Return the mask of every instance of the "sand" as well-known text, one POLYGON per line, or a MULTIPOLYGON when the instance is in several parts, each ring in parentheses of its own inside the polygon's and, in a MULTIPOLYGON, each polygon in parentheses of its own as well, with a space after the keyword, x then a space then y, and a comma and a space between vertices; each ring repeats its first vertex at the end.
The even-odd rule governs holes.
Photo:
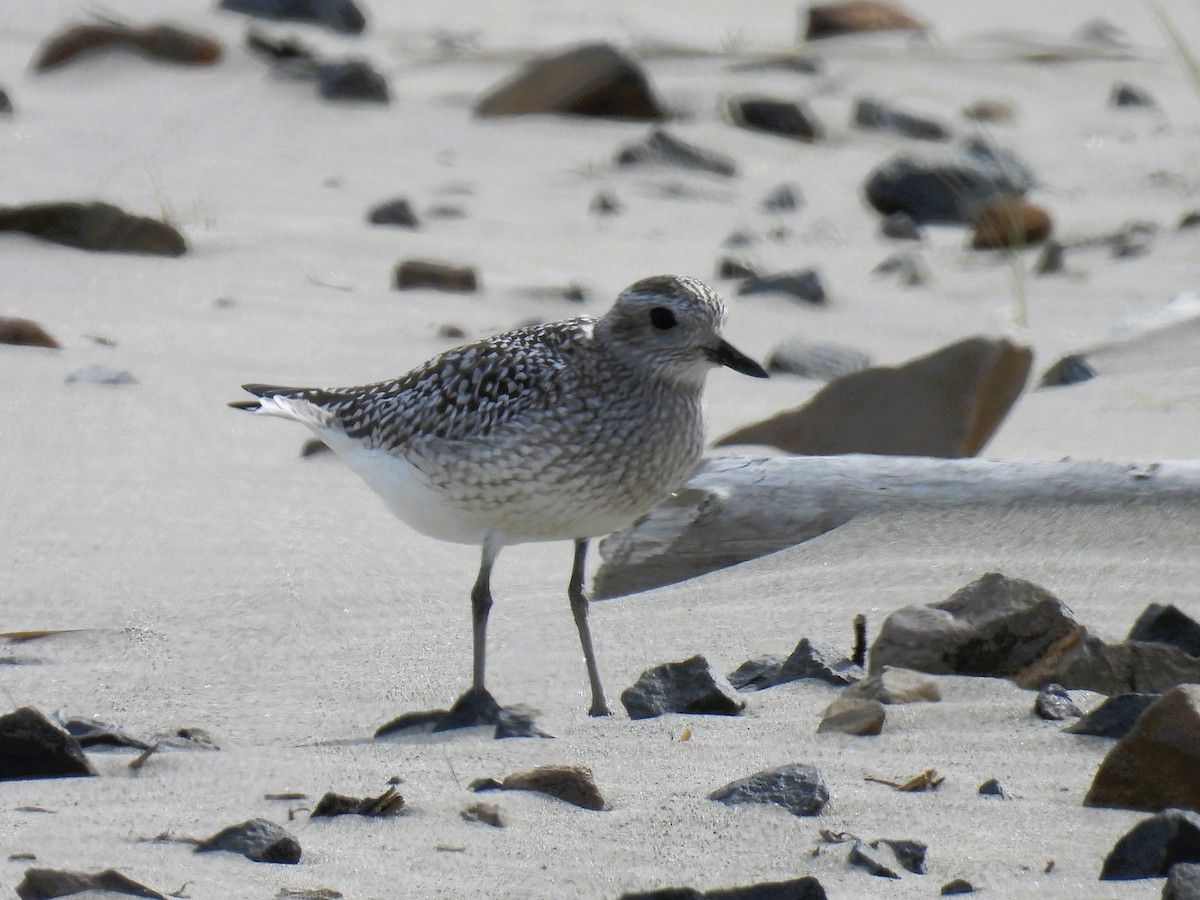
MULTIPOLYGON (((1037 371, 1195 288, 1196 235, 1173 226, 1198 200, 1200 101, 1145 7, 1114 0, 996 7, 931 0, 906 5, 936 26, 935 41, 822 44, 823 75, 729 72, 726 63, 792 46, 795 4, 523 4, 373 4, 370 33, 354 40, 299 26, 267 26, 332 54, 365 55, 389 75, 395 102, 388 108, 324 104, 311 85, 277 79, 240 47, 247 21, 199 2, 122 3, 129 21, 173 20, 223 39, 228 55, 213 69, 184 70, 113 55, 37 77, 25 69, 45 35, 87 16, 92 4, 66 2, 0 10, 0 78, 18 112, 4 123, 5 203, 98 198, 174 222, 192 246, 179 260, 92 254, 2 234, 3 313, 36 319, 63 343, 62 351, 0 347, 0 629, 81 629, 7 650, 41 664, 0 667, 4 708, 30 705, 153 731, 198 725, 218 736, 220 753, 163 752, 131 774, 128 753, 91 753, 102 778, 0 783, 0 890, 11 892, 29 864, 87 870, 115 867, 157 889, 202 898, 274 897, 282 889, 336 888, 347 897, 606 897, 673 884, 710 888, 815 873, 834 898, 935 895, 941 883, 963 876, 997 897, 1157 897, 1162 882, 1097 883, 1102 857, 1141 814, 1083 808, 1080 801, 1108 745, 1032 718, 1032 695, 1001 681, 941 677, 942 704, 895 708, 877 739, 815 734, 832 688, 801 682, 752 696, 741 718, 588 719, 585 676, 565 598, 569 544, 508 548, 495 571, 489 679, 500 701, 532 704, 555 740, 494 741, 484 732, 374 743, 373 729, 400 712, 445 705, 469 683, 469 592, 478 552, 410 533, 335 459, 298 459, 304 430, 227 410, 242 381, 345 385, 393 377, 451 344, 437 329, 455 323, 472 339, 527 321, 603 312, 628 282, 664 271, 709 278, 732 230, 789 230, 749 251, 765 269, 817 266, 831 294, 821 310, 774 297, 730 298, 729 340, 760 359, 785 337, 840 341, 891 365, 972 334, 1004 335, 1034 347, 1037 371), (858 192, 869 169, 911 143, 847 126, 855 97, 877 95, 967 125, 955 111, 981 96, 1011 101, 1019 120, 987 132, 1031 163, 1060 236, 1078 239, 1146 219, 1163 227, 1148 256, 1116 261, 1100 249, 1069 256, 1066 276, 1033 278, 1031 262, 965 251, 961 229, 931 229, 923 253, 933 278, 915 289, 870 274, 891 249, 858 192), (738 161, 739 178, 615 170, 610 159, 645 126, 548 118, 475 121, 471 102, 533 54, 591 39, 686 48, 696 54, 645 53, 645 67, 666 102, 684 115, 671 130, 738 161), (593 813, 530 794, 494 794, 510 821, 502 831, 461 821, 469 781, 548 762, 590 765, 612 809, 593 813), (803 820, 771 807, 727 809, 704 796, 732 779, 791 761, 817 765, 833 796, 822 816, 803 820), (831 133, 826 143, 804 146, 731 128, 718 114, 723 97, 752 90, 808 99, 831 133), (257 815, 286 824, 305 848, 297 868, 137 840, 164 832, 201 836, 257 815), (929 874, 887 883, 845 865, 845 846, 817 847, 819 828, 929 843, 929 874), (1012 59, 1035 40, 1059 42, 1099 15, 1128 33, 1130 58, 1038 65, 1012 59), (392 266, 419 256, 478 266, 483 290, 468 296, 390 290, 392 266), (396 820, 287 818, 325 792, 377 795, 394 775, 411 811, 396 820), (407 195, 425 221, 417 232, 366 226, 368 206, 407 195), (947 777, 940 792, 901 796, 862 777, 903 778, 932 766, 947 777), (1105 101, 1117 79, 1150 89, 1158 109, 1115 112, 1105 101), (96 362, 133 373, 137 386, 66 384, 67 375, 96 362), (764 214, 758 202, 781 181, 799 186, 806 204, 795 214, 764 214), (578 283, 588 292, 583 305, 533 295, 529 290, 578 283), (622 214, 600 219, 586 210, 600 189, 619 196, 622 214), (978 798, 978 783, 999 777, 1012 801, 978 798), (429 220, 426 209, 459 205, 465 218, 429 220), (305 791, 310 802, 264 800, 273 791, 305 791), (457 58, 437 51, 447 35, 468 48, 457 58), (999 42, 980 36, 998 27, 1026 32, 999 42)), ((1196 509, 1171 506, 913 513, 860 521, 792 550, 652 593, 595 604, 592 627, 611 699, 651 665, 701 652, 727 670, 753 654, 787 652, 802 635, 848 649, 852 615, 864 611, 874 626, 901 605, 937 601, 989 569, 1042 583, 1104 637, 1120 638, 1147 602, 1171 602, 1199 617, 1196 509)), ((1086 385, 1025 395, 984 455, 1000 458, 1191 459, 1200 429, 1200 357, 1145 355, 1086 385)), ((820 385, 784 377, 761 383, 720 371, 708 383, 713 434, 805 401, 820 385)), ((1194 5, 1169 4, 1183 34, 1200 34, 1194 5)))

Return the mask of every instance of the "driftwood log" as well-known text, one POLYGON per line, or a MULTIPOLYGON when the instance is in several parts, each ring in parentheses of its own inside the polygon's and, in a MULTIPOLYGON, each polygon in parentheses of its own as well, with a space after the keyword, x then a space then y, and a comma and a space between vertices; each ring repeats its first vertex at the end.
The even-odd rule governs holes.
POLYGON ((765 458, 725 457, 708 460, 675 495, 630 526, 605 538, 599 546, 602 562, 592 587, 595 598, 619 596, 671 583, 781 550, 832 530, 864 514, 915 506, 943 508, 984 505, 1097 504, 1173 499, 1200 504, 1200 459, 1134 464, 1105 461, 1010 461, 854 455, 765 458))

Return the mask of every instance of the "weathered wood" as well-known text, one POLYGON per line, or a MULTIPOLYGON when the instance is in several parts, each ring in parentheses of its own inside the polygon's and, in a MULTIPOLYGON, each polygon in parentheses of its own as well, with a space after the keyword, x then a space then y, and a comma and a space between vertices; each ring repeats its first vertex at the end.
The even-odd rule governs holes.
POLYGON ((1016 504, 1104 504, 1172 498, 1196 503, 1200 512, 1200 459, 1129 464, 1109 461, 1011 461, 858 455, 765 458, 723 457, 709 460, 674 496, 629 527, 606 537, 599 546, 602 563, 594 582, 595 598, 618 596, 668 584, 783 549, 832 530, 863 514, 917 505, 938 508, 1016 504))

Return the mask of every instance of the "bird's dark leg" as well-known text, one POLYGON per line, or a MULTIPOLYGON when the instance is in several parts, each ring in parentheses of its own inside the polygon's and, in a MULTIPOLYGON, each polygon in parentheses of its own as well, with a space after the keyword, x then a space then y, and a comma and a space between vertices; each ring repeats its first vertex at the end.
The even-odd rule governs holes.
POLYGON ((585 563, 588 544, 587 539, 576 539, 574 561, 568 588, 568 596, 580 639, 586 662, 592 695, 592 701, 589 716, 607 716, 611 714, 606 702, 593 647, 588 621, 588 611, 589 601, 583 589, 585 563))
POLYGON ((442 731, 456 728, 496 723, 500 707, 485 687, 486 643, 488 618, 493 601, 490 590, 490 577, 493 565, 501 547, 498 540, 489 535, 483 543, 481 564, 477 578, 471 592, 473 645, 473 679, 471 689, 458 698, 453 707, 433 730, 442 731))

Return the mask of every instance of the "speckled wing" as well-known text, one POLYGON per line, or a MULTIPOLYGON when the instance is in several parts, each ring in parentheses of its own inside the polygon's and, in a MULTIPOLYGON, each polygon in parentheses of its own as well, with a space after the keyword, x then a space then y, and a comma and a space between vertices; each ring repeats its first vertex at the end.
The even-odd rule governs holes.
POLYGON ((265 385, 244 385, 245 389, 259 397, 280 397, 305 401, 330 416, 328 427, 340 427, 347 435, 372 448, 402 448, 414 438, 429 437, 451 440, 481 437, 506 424, 559 405, 571 385, 578 352, 590 336, 593 319, 579 319, 516 330, 442 353, 398 379, 359 387, 331 389, 277 387, 265 385))

